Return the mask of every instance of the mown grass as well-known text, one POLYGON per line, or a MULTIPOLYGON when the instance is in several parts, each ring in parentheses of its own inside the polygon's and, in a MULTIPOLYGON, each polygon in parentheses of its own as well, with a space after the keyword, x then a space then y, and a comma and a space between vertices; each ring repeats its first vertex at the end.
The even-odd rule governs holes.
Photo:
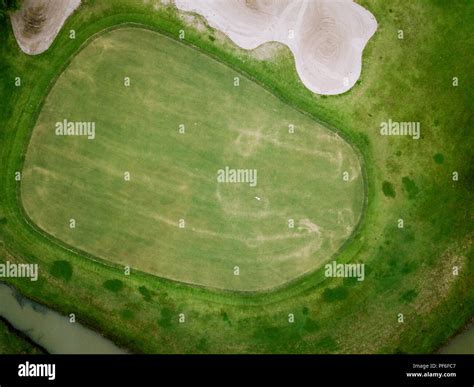
POLYGON ((210 31, 214 41, 177 21, 172 10, 153 11, 130 1, 89 1, 69 20, 50 50, 39 58, 20 54, 8 25, 2 23, 0 53, 0 104, 1 178, 0 212, 4 259, 38 262, 43 269, 39 282, 10 281, 25 295, 65 313, 75 312, 81 321, 136 352, 188 352, 385 353, 404 352, 419 353, 432 352, 474 315, 474 259, 472 247, 473 173, 472 140, 474 90, 472 70, 474 4, 469 1, 365 1, 360 2, 376 16, 380 27, 365 51, 362 76, 358 85, 344 95, 324 98, 311 94, 299 82, 288 50, 282 50, 275 61, 261 61, 234 47, 218 33, 210 31), (48 86, 78 48, 89 36, 117 23, 131 21, 142 23, 176 38, 180 28, 185 28, 187 41, 254 78, 280 98, 300 110, 335 127, 364 154, 368 184, 368 206, 362 226, 338 257, 338 261, 365 262, 367 278, 361 283, 325 279, 321 270, 274 292, 250 295, 192 287, 137 273, 123 279, 124 287, 118 294, 103 288, 103 281, 119 276, 122 272, 61 248, 24 221, 13 172, 21 169, 25 149, 48 86), (419 140, 381 137, 378 133, 380 122, 390 119, 421 122, 423 137, 419 140), (51 276, 47 269, 56 260, 69 261, 75 271, 69 283, 51 276), (326 288, 345 287, 345 299, 323 300, 326 288), (402 183, 407 176, 420 191, 411 200, 402 183), (386 197, 381 189, 384 181, 392 182, 396 197, 386 197), (144 286, 153 294, 152 301, 146 300, 139 289, 144 286), (70 27, 78 30, 75 42, 66 37, 70 27), (14 88, 12 78, 22 76, 23 88, 14 88), (452 76, 459 76, 460 84, 457 88, 451 86, 452 76), (445 161, 439 165, 432 157, 442 153, 445 161), (403 42, 397 39, 398 28, 406 31, 403 42), (460 172, 458 183, 451 180, 453 170, 460 172), (405 229, 397 229, 398 218, 404 218, 405 229), (459 276, 452 276, 452 266, 461 267, 459 276), (178 322, 178 313, 187 315, 184 325, 178 322), (288 313, 295 314, 295 324, 288 324, 288 313), (404 324, 397 323, 398 313, 404 313, 404 324))
POLYGON ((21 184, 21 200, 31 220, 46 232, 67 243, 106 260, 152 274, 189 283, 230 290, 255 291, 274 288, 315 269, 336 252, 357 226, 364 204, 364 184, 357 153, 344 141, 302 113, 290 108, 258 85, 217 61, 176 41, 142 28, 121 28, 100 36, 80 52, 58 80, 48 96, 35 126, 26 157, 21 184), (95 138, 90 140, 83 136, 55 136, 55 123, 65 120, 95 121, 95 138), (227 167, 255 171, 255 182, 228 183, 216 182, 217 172, 227 167), (69 229, 69 218, 75 218, 76 228, 69 229), (123 86, 125 76, 132 81, 129 87, 123 86), (184 134, 177 131, 181 123, 186 128, 184 134), (124 171, 130 171, 130 181, 124 179, 124 171), (239 78, 239 86, 234 86, 234 77, 239 78), (288 219, 293 219, 293 229, 288 226, 288 219), (236 265, 240 271, 238 276, 233 273, 236 265), (290 123, 296 130, 289 133, 290 123))

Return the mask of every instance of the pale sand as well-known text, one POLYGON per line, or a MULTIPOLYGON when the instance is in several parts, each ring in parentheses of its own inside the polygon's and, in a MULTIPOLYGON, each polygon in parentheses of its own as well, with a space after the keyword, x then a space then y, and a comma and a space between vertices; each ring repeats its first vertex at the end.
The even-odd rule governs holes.
POLYGON ((251 50, 267 42, 277 41, 288 46, 293 53, 298 73, 305 87, 318 94, 332 95, 343 93, 352 88, 360 76, 363 49, 378 27, 375 17, 366 9, 350 0, 175 0, 176 7, 183 11, 195 12, 203 16, 211 26, 223 32, 235 43, 242 48, 251 50))
POLYGON ((21 9, 11 15, 11 19, 14 35, 22 51, 30 55, 37 55, 47 50, 50 46, 59 32, 65 21, 80 4, 81 0, 24 0, 21 9))

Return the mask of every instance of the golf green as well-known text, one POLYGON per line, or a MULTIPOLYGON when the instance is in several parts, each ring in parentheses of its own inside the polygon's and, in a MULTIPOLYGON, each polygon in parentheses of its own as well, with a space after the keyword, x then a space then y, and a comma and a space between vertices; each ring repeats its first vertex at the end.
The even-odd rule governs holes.
POLYGON ((319 267, 334 255, 351 235, 361 216, 364 198, 364 183, 358 156, 350 145, 332 131, 284 103, 255 82, 197 50, 149 30, 138 28, 121 28, 102 34, 81 50, 58 79, 47 97, 34 129, 25 160, 21 188, 22 201, 28 215, 41 229, 67 244, 104 260, 166 278, 215 288, 250 291, 274 288, 319 267))

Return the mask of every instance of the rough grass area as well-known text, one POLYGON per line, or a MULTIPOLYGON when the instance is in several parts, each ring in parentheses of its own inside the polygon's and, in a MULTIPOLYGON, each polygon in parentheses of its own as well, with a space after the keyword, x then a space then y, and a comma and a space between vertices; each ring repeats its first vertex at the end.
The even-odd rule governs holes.
POLYGON ((65 313, 75 312, 81 321, 137 352, 193 353, 197 352, 374 353, 424 353, 434 351, 474 315, 474 254, 472 249, 474 188, 473 146, 474 76, 472 70, 474 3, 470 0, 453 2, 439 1, 365 0, 360 2, 377 17, 379 29, 365 51, 362 76, 358 85, 345 95, 324 98, 310 94, 299 82, 290 53, 282 48, 276 59, 265 61, 236 48, 216 31, 200 32, 184 25, 173 9, 152 7, 133 1, 87 1, 69 20, 49 51, 37 57, 29 57, 20 53, 8 25, 3 22, 0 33, 0 138, 0 231, 6 250, 0 253, 4 260, 38 262, 42 269, 39 282, 10 281, 25 295, 65 313), (124 287, 117 294, 103 287, 104 281, 123 275, 123 268, 112 268, 61 247, 27 222, 21 206, 19 184, 14 179, 15 171, 21 171, 28 142, 49 87, 71 57, 90 36, 108 27, 133 20, 176 38, 180 29, 186 29, 186 42, 195 45, 236 69, 246 73, 287 103, 339 129, 342 135, 358 147, 364 157, 368 184, 368 206, 362 226, 336 260, 343 262, 362 262, 367 265, 363 283, 325 278, 322 269, 276 291, 255 295, 215 291, 179 284, 140 273, 123 276, 124 287), (379 136, 380 122, 390 119, 397 121, 419 121, 423 135, 420 140, 379 136), (50 265, 57 260, 70 261, 74 273, 69 282, 49 274, 50 265), (387 197, 383 191, 383 181, 390 182, 396 195, 387 197), (77 31, 76 40, 70 40, 66 32, 73 28, 77 31), (21 88, 13 85, 17 75, 23 80, 21 88), (451 85, 454 75, 460 79, 458 88, 451 85), (460 266, 459 276, 452 276, 453 266, 460 266), (404 324, 397 323, 398 313, 404 313, 404 324), (294 313, 295 323, 288 323, 288 313, 294 313), (459 173, 459 181, 452 181, 453 170, 459 173), (186 314, 185 323, 179 323, 179 313, 186 314), (404 29, 404 40, 399 40, 396 33, 404 29), (404 228, 397 228, 399 218, 404 219, 404 228), (432 157, 443 154, 442 164, 432 157))
POLYGON ((31 342, 23 335, 15 331, 10 327, 8 323, 0 319, 0 354, 20 354, 24 355, 39 354, 43 354, 44 352, 42 349, 36 346, 31 342))

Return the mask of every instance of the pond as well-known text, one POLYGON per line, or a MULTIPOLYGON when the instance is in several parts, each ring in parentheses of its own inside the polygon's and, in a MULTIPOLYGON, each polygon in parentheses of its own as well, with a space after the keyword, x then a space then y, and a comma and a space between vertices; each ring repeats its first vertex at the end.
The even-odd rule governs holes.
POLYGON ((70 323, 69 318, 24 297, 13 288, 0 282, 0 316, 7 320, 14 328, 23 333, 40 346, 44 348, 51 354, 124 354, 127 352, 120 348, 99 334, 94 332, 78 323, 70 323))

